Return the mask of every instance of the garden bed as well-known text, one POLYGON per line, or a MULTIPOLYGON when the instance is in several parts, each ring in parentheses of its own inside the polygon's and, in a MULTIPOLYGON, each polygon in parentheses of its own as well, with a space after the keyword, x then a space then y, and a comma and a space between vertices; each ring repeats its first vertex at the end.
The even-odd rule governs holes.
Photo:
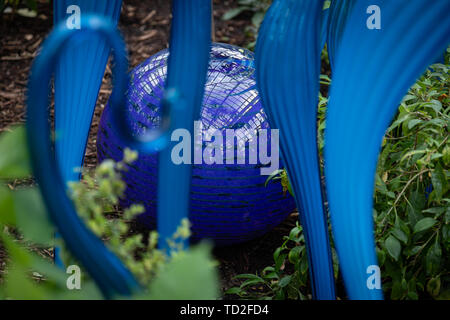
MULTIPOLYGON (((25 118, 25 108, 26 90, 31 64, 41 43, 53 26, 51 7, 47 4, 39 4, 39 17, 29 18, 5 14, 0 20, 0 87, 0 132, 4 131, 11 125, 24 122, 25 118)), ((119 26, 128 47, 130 68, 135 67, 147 58, 168 46, 170 27, 170 2, 165 0, 151 0, 147 1, 131 0, 124 0, 119 26)), ((244 273, 254 273, 273 263, 273 251, 282 244, 284 236, 294 227, 298 217, 298 213, 294 213, 273 230, 262 237, 246 243, 229 247, 216 248, 213 253, 220 264, 220 268, 222 287, 224 291, 239 284, 242 280, 232 279, 236 275, 244 273)), ((240 46, 244 46, 253 41, 252 35, 246 35, 243 31, 245 27, 251 24, 249 16, 244 14, 232 20, 224 21, 221 18, 225 12, 236 5, 236 0, 224 1, 215 0, 214 5, 215 31, 215 41, 228 43, 240 46)), ((100 116, 111 92, 110 78, 111 72, 109 66, 106 71, 94 116, 85 157, 85 164, 88 169, 97 166, 96 145, 96 135, 100 116)), ((0 270, 4 270, 5 260, 5 252, 0 249, 0 270)), ((144 232, 137 225, 135 231, 144 232)), ((50 250, 42 253, 51 253, 50 250)))

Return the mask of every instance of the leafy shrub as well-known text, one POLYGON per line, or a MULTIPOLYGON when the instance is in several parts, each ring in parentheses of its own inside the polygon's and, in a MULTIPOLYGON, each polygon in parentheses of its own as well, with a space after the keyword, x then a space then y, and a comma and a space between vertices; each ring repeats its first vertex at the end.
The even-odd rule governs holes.
POLYGON ((434 64, 412 87, 401 103, 398 114, 386 133, 377 168, 374 213, 378 256, 385 280, 384 287, 392 299, 417 298, 426 291, 430 295, 435 298, 448 296, 450 292, 441 290, 449 287, 450 279, 448 254, 450 242, 450 199, 448 193, 449 187, 448 180, 450 160, 449 127, 450 122, 448 89, 450 85, 449 65, 434 64))
MULTIPOLYGON (((288 236, 284 236, 282 245, 276 249, 273 255, 274 264, 266 267, 259 274, 242 274, 235 277, 237 279, 244 279, 240 286, 228 289, 225 294, 232 295, 236 295, 243 299, 273 299, 278 300, 289 299, 310 300, 312 297, 309 291, 309 284, 308 261, 306 252, 305 241, 301 226, 297 222, 296 226, 291 230, 288 236)), ((337 277, 339 268, 336 253, 332 248, 335 277, 337 277)))

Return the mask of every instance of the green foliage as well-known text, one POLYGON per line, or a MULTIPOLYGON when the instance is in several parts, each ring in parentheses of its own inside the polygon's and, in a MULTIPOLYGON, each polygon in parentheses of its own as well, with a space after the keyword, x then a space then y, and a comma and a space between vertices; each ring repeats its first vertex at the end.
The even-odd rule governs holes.
MULTIPOLYGON (((284 241, 282 245, 276 249, 273 255, 274 262, 273 265, 265 267, 259 274, 240 274, 234 278, 244 280, 239 287, 233 287, 227 290, 224 294, 236 295, 243 299, 254 299, 275 300, 292 299, 307 300, 311 299, 311 294, 309 290, 309 281, 308 262, 303 232, 302 228, 298 223, 290 232, 288 236, 284 236, 284 241)), ((333 248, 333 262, 336 279, 337 277, 339 268, 336 254, 333 248)))
MULTIPOLYGON (((166 261, 164 253, 156 249, 158 237, 156 232, 151 232, 147 244, 143 243, 142 234, 131 234, 131 221, 138 214, 144 212, 143 206, 137 204, 123 210, 123 215, 118 212, 117 207, 126 187, 125 183, 121 180, 122 174, 137 157, 137 153, 124 149, 124 160, 117 163, 111 160, 106 160, 97 167, 93 175, 86 173, 81 181, 70 183, 71 197, 80 216, 95 234, 106 241, 110 249, 116 254, 143 284, 148 284, 166 261)), ((66 265, 75 263, 72 257, 62 256, 66 265)))
POLYGON ((434 298, 441 298, 447 294, 450 281, 448 253, 450 247, 449 226, 450 216, 448 175, 449 175, 449 111, 449 92, 450 82, 449 65, 435 64, 414 84, 402 101, 397 115, 386 133, 377 168, 374 205, 374 216, 376 228, 376 238, 378 255, 384 281, 383 286, 388 296, 393 299, 416 299, 427 294, 434 298))
MULTIPOLYGON (((81 217, 92 231, 106 242, 109 248, 117 255, 136 277, 144 291, 131 298, 144 299, 215 299, 218 295, 218 280, 215 264, 211 257, 209 244, 201 244, 188 250, 182 247, 177 239, 185 239, 190 236, 189 222, 185 219, 168 244, 173 248, 170 256, 156 248, 158 239, 157 232, 151 232, 147 241, 143 241, 141 234, 133 234, 129 224, 134 216, 142 212, 143 206, 133 205, 120 213, 117 209, 118 202, 126 188, 120 176, 137 157, 137 153, 125 149, 124 159, 118 163, 108 160, 98 166, 93 175, 86 173, 82 181, 71 184, 70 194, 81 217)), ((88 275, 83 273, 81 290, 68 290, 66 283, 68 276, 63 270, 54 266, 48 256, 44 259, 40 253, 53 245, 54 226, 48 221, 47 213, 38 189, 29 181, 25 181, 18 187, 11 187, 11 179, 22 178, 30 173, 24 130, 22 126, 0 136, 0 177, 8 177, 0 186, 0 245, 4 247, 8 254, 8 263, 4 279, 0 278, 0 297, 11 299, 102 299, 100 292, 88 275)), ((66 265, 79 264, 66 250, 62 250, 66 265)))
POLYGON ((270 175, 268 177, 265 183, 266 187, 268 183, 272 181, 280 181, 281 184, 283 189, 283 192, 286 196, 286 192, 289 191, 290 195, 293 196, 293 193, 286 170, 280 169, 274 172, 270 175))
MULTIPOLYGON (((137 153, 125 148, 123 160, 117 163, 111 160, 106 160, 97 167, 93 176, 85 174, 82 181, 70 184, 72 198, 79 214, 88 226, 96 235, 105 240, 111 250, 117 255, 144 286, 149 286, 154 278, 169 261, 180 255, 184 256, 182 241, 176 241, 187 239, 191 235, 189 222, 184 219, 172 238, 166 240, 171 248, 171 257, 167 256, 164 252, 157 249, 158 235, 155 231, 149 232, 148 241, 143 241, 142 234, 132 234, 132 221, 135 216, 145 211, 143 205, 135 204, 124 210, 122 215, 116 210, 120 198, 123 197, 126 186, 122 179, 122 175, 137 158, 137 153)), ((209 249, 204 246, 191 254, 196 256, 201 255, 201 260, 208 260, 205 254, 209 249)), ((186 277, 186 273, 180 274, 176 266, 179 262, 174 260, 174 266, 170 265, 167 270, 174 270, 175 274, 186 277)), ((203 267, 198 267, 186 270, 207 270, 203 267)), ((187 278, 194 279, 194 275, 202 277, 201 274, 196 273, 187 278)), ((193 294, 191 286, 185 289, 193 294)), ((191 255, 183 258, 190 262, 191 255)), ((211 272, 205 272, 211 277, 211 272)), ((176 293, 177 297, 182 293, 176 293)))
MULTIPOLYGON (((450 85, 449 62, 450 54, 446 55, 446 65, 438 64, 432 65, 411 88, 401 103, 397 114, 386 132, 378 162, 374 199, 374 211, 376 247, 383 283, 383 288, 387 297, 393 299, 415 299, 426 297, 438 299, 448 299, 450 295, 449 253, 450 249, 450 207, 449 186, 450 146, 449 142, 450 104, 449 91, 450 85)), ((236 278, 246 279, 239 287, 232 288, 226 292, 244 298, 278 298, 302 299, 309 296, 306 277, 307 263, 303 240, 292 235, 301 235, 301 230, 298 226, 293 229, 283 245, 274 252, 274 265, 265 268, 260 275, 241 275, 236 278), (264 290, 256 290, 261 284, 264 290), (290 263, 294 267, 287 268, 290 263), (294 288, 300 289, 297 293, 294 288)), ((318 112, 318 141, 321 160, 324 145, 325 113, 328 99, 320 94, 318 112)), ((289 180, 285 170, 279 170, 269 177, 268 181, 277 180, 281 182, 284 190, 290 190, 289 180)), ((331 82, 326 76, 321 76, 322 85, 331 82)), ((336 269, 337 260, 333 249, 333 258, 336 269)))
POLYGON ((0 180, 0 248, 4 248, 8 254, 7 266, 5 276, 0 278, 0 297, 11 299, 97 299, 102 297, 92 281, 86 280, 81 290, 73 291, 67 290, 66 283, 67 275, 63 270, 54 266, 48 258, 44 258, 43 252, 54 243, 52 237, 54 233, 53 225, 49 222, 39 190, 28 180, 20 179, 28 176, 31 171, 28 162, 28 155, 25 137, 25 129, 20 126, 6 132, 0 136, 0 177, 5 180, 0 180))

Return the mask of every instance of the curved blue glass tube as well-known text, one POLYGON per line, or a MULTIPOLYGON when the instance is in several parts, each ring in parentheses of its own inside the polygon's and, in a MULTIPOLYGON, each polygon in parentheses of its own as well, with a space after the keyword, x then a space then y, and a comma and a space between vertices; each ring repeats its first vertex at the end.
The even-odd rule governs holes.
POLYGON ((425 1, 421 0, 360 0, 355 3, 346 25, 335 62, 326 123, 325 148, 325 171, 329 204, 335 243, 349 299, 382 299, 382 289, 369 289, 368 278, 374 272, 367 268, 377 265, 373 232, 372 208, 377 160, 383 135, 394 115, 402 98, 409 88, 436 56, 450 41, 450 2, 446 0, 425 1), (369 5, 377 5, 381 11, 381 29, 368 30, 366 23, 369 16, 366 12, 369 5))
POLYGON ((328 8, 322 10, 322 17, 321 22, 322 20, 321 29, 321 35, 320 46, 322 50, 327 40, 328 24, 330 9, 328 8))
MULTIPOLYGON (((170 132, 182 128, 188 130, 193 137, 194 125, 194 120, 199 120, 207 73, 211 43, 211 24, 212 4, 211 0, 173 0, 172 7, 173 16, 170 43, 169 47, 170 53, 168 60, 168 70, 166 86, 166 94, 170 95, 174 94, 179 97, 179 103, 171 105, 169 110, 170 124, 170 132)), ((169 249, 166 240, 171 237, 184 218, 188 218, 189 208, 192 165, 188 164, 175 165, 171 159, 172 147, 176 145, 179 141, 170 141, 167 148, 162 151, 159 156, 157 225, 161 241, 158 245, 164 249, 169 249)))
MULTIPOLYGON (((82 167, 91 122, 110 51, 108 44, 96 34, 90 37, 69 44, 61 51, 59 60, 55 72, 55 153, 65 182, 79 180, 81 171, 75 169, 82 167)), ((69 20, 69 25, 76 21, 70 18, 79 12, 73 11, 74 5, 79 8, 81 18, 86 14, 97 14, 112 20, 112 25, 116 26, 120 15, 122 0, 55 0, 54 5, 54 22, 57 26, 60 22, 69 20)))
POLYGON ((262 102, 272 128, 279 128, 281 152, 283 160, 287 168, 295 196, 305 234, 313 291, 315 299, 335 299, 334 279, 329 241, 327 219, 323 205, 318 157, 317 134, 317 110, 319 86, 320 60, 320 36, 323 1, 297 0, 275 0, 267 13, 260 30, 256 50, 256 79, 262 102))
POLYGON ((111 23, 97 16, 83 15, 81 19, 81 30, 68 30, 63 23, 58 25, 45 41, 41 51, 34 62, 32 68, 29 83, 27 105, 27 136, 33 170, 39 185, 49 213, 71 252, 76 256, 96 282, 106 298, 129 295, 140 288, 131 274, 114 255, 104 246, 103 242, 90 232, 80 220, 73 205, 67 195, 63 175, 59 170, 52 148, 52 144, 50 140, 51 132, 49 121, 48 95, 50 82, 54 69, 54 63, 57 59, 62 48, 72 41, 76 41, 84 36, 89 37, 94 33, 101 36, 113 49, 115 59, 114 72, 114 82, 115 88, 109 102, 123 107, 125 94, 128 83, 126 75, 128 65, 123 42, 116 29, 111 23))
POLYGON ((342 36, 345 25, 348 19, 348 17, 355 2, 355 0, 331 0, 328 16, 327 37, 327 47, 331 69, 333 70, 334 66, 334 61, 336 57, 342 36))
MULTIPOLYGON (((86 38, 82 41, 78 40, 73 44, 69 44, 61 50, 55 73, 54 83, 55 91, 55 154, 64 182, 79 180, 81 173, 80 169, 83 163, 90 126, 108 57, 110 48, 104 40, 94 33, 90 38, 86 38)), ((95 14, 101 15, 111 20, 116 27, 120 13, 122 0, 53 0, 54 22, 55 26, 64 21, 73 28, 72 23, 76 23, 76 15, 95 14)), ((59 266, 63 265, 60 256, 60 247, 55 247, 54 251, 55 263, 59 266)))

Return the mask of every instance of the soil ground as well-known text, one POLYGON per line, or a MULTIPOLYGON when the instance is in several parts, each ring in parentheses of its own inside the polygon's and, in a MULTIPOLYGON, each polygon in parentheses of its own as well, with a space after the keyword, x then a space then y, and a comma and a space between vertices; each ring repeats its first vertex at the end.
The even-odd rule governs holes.
MULTIPOLYGON (((5 131, 11 125, 24 122, 26 89, 31 64, 41 43, 52 27, 52 16, 51 7, 47 4, 39 3, 39 15, 35 18, 7 15, 0 16, 0 132, 5 131)), ((124 0, 119 27, 123 34, 128 47, 130 60, 130 67, 134 67, 150 56, 167 47, 170 28, 170 1, 164 0, 124 0)), ((236 275, 243 273, 253 273, 273 263, 273 251, 283 243, 283 236, 288 234, 295 225, 298 215, 294 212, 291 216, 273 230, 262 237, 246 243, 230 247, 218 248, 214 250, 214 255, 220 263, 220 269, 223 291, 240 283, 232 278, 236 275)), ((240 46, 244 46, 254 40, 251 35, 246 35, 244 31, 245 27, 250 24, 250 17, 243 14, 230 21, 222 21, 221 16, 229 9, 237 6, 236 0, 223 1, 219 0, 214 0, 215 40, 240 46)), ((85 163, 87 167, 94 167, 97 163, 95 142, 98 123, 102 111, 111 92, 110 80, 111 70, 107 68, 96 108, 86 154, 85 163)), ((0 248, 0 270, 5 260, 5 254, 0 248)))

